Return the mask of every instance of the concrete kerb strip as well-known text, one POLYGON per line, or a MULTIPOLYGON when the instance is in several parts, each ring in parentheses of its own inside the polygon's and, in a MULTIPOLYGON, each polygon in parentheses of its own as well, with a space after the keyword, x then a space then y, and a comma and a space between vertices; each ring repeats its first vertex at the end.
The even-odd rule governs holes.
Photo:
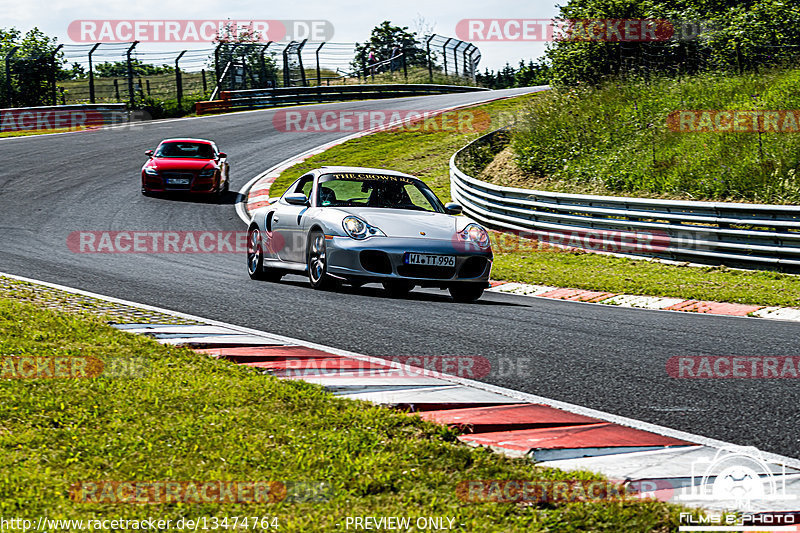
POLYGON ((494 282, 488 291, 530 297, 553 299, 587 304, 626 307, 646 310, 685 313, 692 313, 696 315, 725 316, 735 318, 763 319, 800 322, 800 308, 752 305, 721 302, 690 300, 675 298, 620 294, 580 289, 570 289, 520 283, 494 282))
MULTIPOLYGON (((69 293, 82 295, 114 303, 129 306, 214 326, 225 328, 244 334, 264 338, 265 344, 276 341, 289 345, 302 346, 335 355, 384 365, 405 371, 413 370, 421 375, 428 376, 480 391, 497 394, 525 403, 540 404, 580 415, 693 443, 714 448, 728 448, 738 446, 726 442, 589 408, 536 395, 513 390, 461 377, 446 374, 428 369, 412 367, 398 362, 356 353, 302 340, 264 332, 254 329, 205 318, 189 314, 112 297, 69 287, 15 275, 0 272, 0 276, 60 290, 69 293)), ((767 452, 760 452, 765 461, 793 468, 800 469, 800 460, 767 452)))

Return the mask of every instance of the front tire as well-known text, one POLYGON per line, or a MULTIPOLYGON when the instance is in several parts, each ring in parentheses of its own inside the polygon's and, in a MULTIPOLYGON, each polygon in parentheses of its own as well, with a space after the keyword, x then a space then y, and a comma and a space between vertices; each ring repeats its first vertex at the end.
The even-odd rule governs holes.
POLYGON ((484 291, 484 287, 478 284, 472 283, 463 283, 458 285, 454 285, 449 288, 450 294, 454 301, 461 303, 469 303, 477 301, 482 295, 484 291))
POLYGON ((263 281, 271 281, 276 282, 281 279, 282 273, 268 269, 266 272, 263 265, 263 250, 261 234, 257 226, 253 225, 248 229, 248 240, 247 261, 248 273, 251 279, 263 281))
POLYGON ((314 230, 309 233, 307 249, 307 266, 308 276, 311 286, 317 290, 329 290, 335 288, 336 282, 327 274, 328 259, 324 233, 318 230, 314 230))

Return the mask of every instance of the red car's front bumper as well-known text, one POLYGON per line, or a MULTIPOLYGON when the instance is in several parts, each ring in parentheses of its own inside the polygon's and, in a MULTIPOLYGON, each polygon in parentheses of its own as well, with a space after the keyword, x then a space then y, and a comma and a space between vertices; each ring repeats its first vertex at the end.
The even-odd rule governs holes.
POLYGON ((142 172, 142 191, 150 193, 168 193, 172 192, 179 193, 206 194, 217 193, 220 189, 222 183, 218 174, 210 177, 199 177, 195 172, 186 172, 170 171, 152 175, 142 172))

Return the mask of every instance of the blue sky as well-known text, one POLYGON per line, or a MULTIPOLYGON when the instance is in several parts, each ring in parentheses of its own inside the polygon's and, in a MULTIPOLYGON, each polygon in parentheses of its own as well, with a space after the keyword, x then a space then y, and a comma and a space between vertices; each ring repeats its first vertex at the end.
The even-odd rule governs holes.
MULTIPOLYGON (((510 0, 502 3, 473 0, 411 0, 380 2, 345 0, 321 0, 270 2, 249 0, 245 1, 223 2, 216 0, 193 0, 189 2, 171 2, 151 0, 124 1, 114 0, 74 0, 67 2, 40 0, 0 0, 3 17, 0 27, 16 27, 24 31, 36 26, 49 35, 58 37, 60 43, 72 43, 67 36, 67 27, 71 21, 85 19, 214 19, 256 20, 323 19, 331 22, 335 29, 334 42, 365 41, 371 29, 383 20, 417 29, 421 20, 436 33, 455 37, 455 26, 459 20, 473 18, 511 18, 550 19, 558 12, 552 1, 526 0, 510 0)), ((479 68, 497 69, 507 63, 516 64, 521 59, 534 59, 542 55, 545 43, 484 43, 476 43, 483 55, 479 68)), ((148 44, 148 49, 177 49, 175 44, 161 45, 148 44)))

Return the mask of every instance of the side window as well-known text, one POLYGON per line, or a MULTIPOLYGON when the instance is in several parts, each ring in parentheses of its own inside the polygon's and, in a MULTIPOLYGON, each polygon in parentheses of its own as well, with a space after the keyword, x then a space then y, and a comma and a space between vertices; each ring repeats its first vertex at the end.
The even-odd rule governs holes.
POLYGON ((293 188, 292 192, 297 193, 302 193, 309 197, 313 186, 313 175, 309 174, 300 178, 296 183, 295 187, 293 188))
POLYGON ((306 195, 306 197, 310 198, 313 185, 313 177, 310 177, 302 186, 301 192, 306 195))

